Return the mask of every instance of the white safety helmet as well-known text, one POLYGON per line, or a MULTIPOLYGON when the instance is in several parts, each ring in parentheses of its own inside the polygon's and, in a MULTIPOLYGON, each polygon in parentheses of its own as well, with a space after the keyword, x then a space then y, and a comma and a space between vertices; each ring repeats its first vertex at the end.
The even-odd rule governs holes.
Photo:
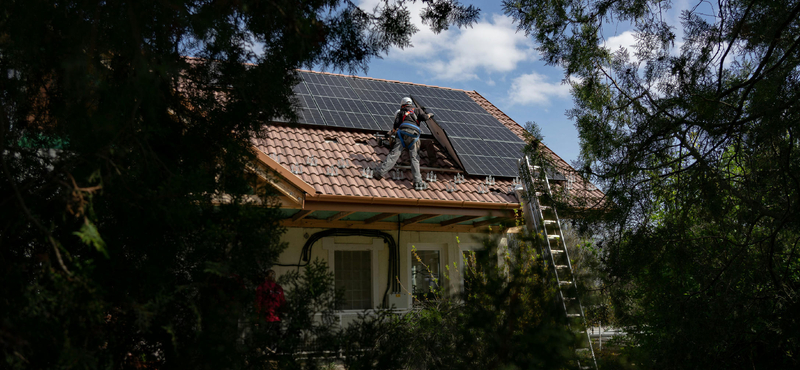
POLYGON ((401 106, 409 105, 413 105, 413 101, 409 97, 405 97, 401 99, 401 106))

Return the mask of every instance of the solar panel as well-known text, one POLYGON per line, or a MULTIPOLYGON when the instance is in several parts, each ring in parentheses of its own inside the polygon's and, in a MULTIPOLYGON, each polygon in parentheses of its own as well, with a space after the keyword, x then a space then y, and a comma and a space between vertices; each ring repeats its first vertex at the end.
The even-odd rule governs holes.
POLYGON ((465 154, 469 154, 485 156, 494 156, 499 157, 500 155, 494 151, 493 147, 490 143, 483 140, 477 139, 472 139, 454 138, 453 140, 461 143, 460 145, 464 146, 467 151, 465 154))
POLYGON ((348 87, 337 86, 317 84, 313 83, 307 83, 308 88, 315 97, 320 96, 341 98, 354 99, 359 99, 359 97, 354 90, 348 87))
POLYGON ((486 142, 491 148, 499 157, 514 158, 518 158, 522 157, 522 150, 525 144, 521 142, 514 142, 492 141, 487 141, 486 142))
POLYGON ((321 74, 307 73, 300 73, 301 79, 306 82, 309 83, 314 83, 325 84, 324 78, 323 78, 321 74))
POLYGON ((496 174, 499 172, 492 165, 490 170, 488 163, 484 161, 482 156, 472 155, 466 155, 459 155, 459 157, 466 170, 469 174, 476 175, 489 175, 496 174))
POLYGON ((352 118, 346 114, 336 111, 324 110, 320 110, 322 116, 327 125, 332 126, 344 127, 355 128, 356 126, 353 122, 352 118))
POLYGON ((374 90, 379 91, 385 91, 383 88, 384 82, 377 81, 365 79, 354 79, 349 81, 351 86, 356 89, 374 90))
POLYGON ((318 125, 325 125, 325 122, 322 117, 318 109, 301 109, 298 113, 298 121, 301 123, 311 124, 318 125))
POLYGON ((296 96, 300 103, 303 108, 316 108, 316 105, 312 96, 310 95, 298 95, 296 96))
POLYGON ((291 88, 293 89, 294 94, 304 94, 308 95, 311 93, 303 82, 301 82, 291 88))
POLYGON ((324 74, 312 73, 302 73, 301 75, 303 76, 307 83, 312 83, 326 85, 344 87, 350 87, 349 83, 347 82, 345 77, 341 76, 336 76, 324 74))
POLYGON ((443 121, 437 121, 438 124, 444 129, 446 133, 449 138, 462 137, 466 138, 470 137, 471 133, 469 132, 469 128, 465 125, 458 123, 449 122, 443 121))
POLYGON ((397 110, 397 104, 392 104, 377 102, 365 101, 364 103, 366 111, 371 114, 381 116, 394 117, 397 110))
POLYGON ((444 90, 444 89, 441 91, 443 96, 442 97, 447 99, 468 102, 473 102, 472 98, 471 98, 464 92, 460 91, 448 90, 444 90))
POLYGON ((313 100, 315 100, 319 108, 325 110, 330 110, 357 113, 368 113, 365 105, 361 100, 339 98, 317 97, 313 100))
POLYGON ((354 79, 350 81, 349 82, 351 87, 355 89, 369 89, 369 83, 368 85, 369 80, 362 79, 358 78, 360 79, 354 79))
MULTIPOLYGON (((391 128, 401 97, 413 96, 416 102, 434 112, 436 121, 448 136, 467 173, 476 175, 517 176, 516 162, 524 142, 493 116, 487 112, 464 91, 333 75, 305 72, 299 72, 302 82, 293 88, 302 108, 299 114, 301 123, 378 131, 385 131, 391 128)), ((427 124, 420 124, 423 134, 430 134, 427 124)))
POLYGON ((435 90, 430 88, 422 86, 415 85, 411 85, 407 87, 407 88, 410 93, 411 94, 417 96, 424 96, 428 97, 432 96, 430 92, 430 90, 435 90))
POLYGON ((476 125, 487 126, 491 126, 508 130, 504 125, 493 116, 488 114, 470 113, 463 113, 464 118, 463 122, 476 125))
POLYGON ((459 156, 465 169, 469 174, 476 175, 486 175, 512 177, 518 176, 518 171, 516 167, 517 159, 507 158, 499 158, 487 156, 469 155, 459 156))
POLYGON ((464 114, 458 111, 449 110, 445 109, 440 109, 432 108, 438 117, 437 121, 446 121, 463 124, 468 122, 464 114))
POLYGON ((514 176, 515 177, 519 175, 518 162, 520 158, 503 158, 498 161, 498 170, 504 175, 510 177, 514 176))
POLYGON ((493 127, 482 126, 474 125, 470 125, 474 132, 476 136, 481 138, 484 140, 501 140, 500 136, 502 135, 503 131, 509 131, 504 128, 500 129, 493 127))
POLYGON ((524 143, 518 136, 505 127, 500 128, 496 127, 491 127, 492 135, 485 137, 487 140, 504 141, 517 142, 524 143))
POLYGON ((387 103, 392 102, 395 108, 399 107, 399 103, 402 96, 399 98, 397 94, 383 91, 368 90, 360 89, 355 89, 356 92, 362 100, 368 101, 379 102, 387 103))

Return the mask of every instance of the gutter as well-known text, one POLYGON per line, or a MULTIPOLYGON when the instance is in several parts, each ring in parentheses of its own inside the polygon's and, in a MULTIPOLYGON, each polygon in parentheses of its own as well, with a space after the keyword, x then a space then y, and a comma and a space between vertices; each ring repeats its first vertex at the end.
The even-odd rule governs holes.
POLYGON ((488 209, 502 210, 519 208, 519 203, 493 203, 470 201, 438 200, 428 199, 391 198, 367 196, 333 195, 319 194, 307 196, 306 202, 314 202, 349 203, 398 206, 431 207, 459 208, 488 209))
POLYGON ((305 201, 302 206, 302 210, 315 211, 366 212, 391 213, 403 213, 472 216, 512 217, 514 210, 521 206, 517 203, 487 203, 471 201, 463 201, 375 197, 366 196, 331 195, 317 194, 319 195, 306 197, 305 201))

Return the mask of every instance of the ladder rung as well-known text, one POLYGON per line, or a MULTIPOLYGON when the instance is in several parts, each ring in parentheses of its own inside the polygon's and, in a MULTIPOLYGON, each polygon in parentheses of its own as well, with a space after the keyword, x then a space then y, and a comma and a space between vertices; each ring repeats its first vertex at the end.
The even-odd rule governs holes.
POLYGON ((567 265, 556 265, 555 268, 558 269, 566 269, 570 267, 567 265))
POLYGON ((560 238, 560 235, 556 234, 552 234, 548 235, 548 238, 551 239, 556 239, 560 238))
POLYGON ((567 317, 581 317, 581 314, 567 314, 567 317))
POLYGON ((552 249, 551 252, 552 253, 562 253, 565 251, 563 250, 552 249))
POLYGON ((558 222, 555 220, 544 220, 544 222, 543 222, 545 225, 550 224, 554 224, 558 222))
POLYGON ((559 281, 559 284, 562 285, 569 285, 573 283, 570 281, 559 281))

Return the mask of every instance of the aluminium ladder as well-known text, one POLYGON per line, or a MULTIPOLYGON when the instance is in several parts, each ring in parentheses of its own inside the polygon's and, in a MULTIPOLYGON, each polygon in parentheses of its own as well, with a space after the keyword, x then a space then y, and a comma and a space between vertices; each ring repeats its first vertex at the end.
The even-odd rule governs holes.
MULTIPOLYGON (((589 334, 584 311, 577 293, 577 285, 574 279, 574 273, 564 239, 559 217, 553 204, 546 199, 553 199, 548 174, 538 166, 531 165, 529 157, 525 156, 520 161, 520 176, 523 188, 526 195, 523 210, 528 230, 543 235, 542 250, 545 264, 551 265, 557 284, 557 296, 566 315, 571 330, 581 339, 575 350, 579 369, 597 369, 597 365, 589 334)), ((522 202, 522 198, 518 192, 518 197, 522 202)))

